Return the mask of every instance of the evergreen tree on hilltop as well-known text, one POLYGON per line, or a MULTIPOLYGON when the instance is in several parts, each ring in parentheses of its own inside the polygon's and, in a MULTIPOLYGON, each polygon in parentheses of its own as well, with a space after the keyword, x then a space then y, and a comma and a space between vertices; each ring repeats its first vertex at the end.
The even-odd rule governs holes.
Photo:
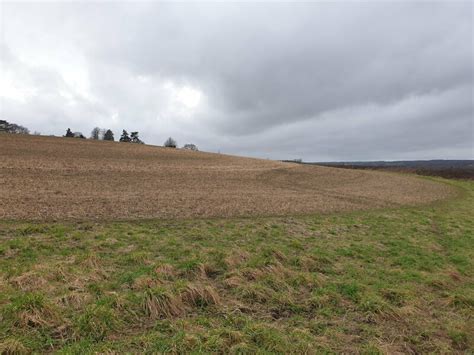
POLYGON ((131 140, 131 139, 127 131, 125 130, 123 130, 123 132, 120 138, 120 142, 130 142, 131 140))
POLYGON ((133 143, 144 144, 144 142, 140 140, 139 135, 139 133, 137 132, 131 132, 131 142, 133 143))
POLYGON ((109 129, 104 133, 103 139, 109 141, 114 141, 114 136, 113 132, 109 129))

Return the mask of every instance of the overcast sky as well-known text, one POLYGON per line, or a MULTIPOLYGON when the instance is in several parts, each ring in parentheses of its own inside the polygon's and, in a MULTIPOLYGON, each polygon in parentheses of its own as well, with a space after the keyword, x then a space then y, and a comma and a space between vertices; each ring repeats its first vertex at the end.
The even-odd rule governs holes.
POLYGON ((471 2, 378 2, 265 3, 111 3, 0 3, 1 18, 0 61, 0 118, 46 134, 63 135, 67 127, 88 134, 96 126, 113 129, 117 137, 123 129, 138 131, 147 143, 161 145, 168 136, 174 137, 180 145, 193 142, 202 150, 273 159, 302 158, 307 161, 426 159, 473 159, 473 6, 471 2))

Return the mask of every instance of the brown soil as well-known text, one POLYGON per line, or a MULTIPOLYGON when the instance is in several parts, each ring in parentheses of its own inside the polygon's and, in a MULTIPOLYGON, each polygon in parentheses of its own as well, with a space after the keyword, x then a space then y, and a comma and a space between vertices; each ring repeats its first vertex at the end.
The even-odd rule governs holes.
POLYGON ((452 190, 444 185, 410 176, 370 171, 341 169, 317 166, 308 166, 296 164, 134 144, 51 137, 11 135, 0 135, 0 219, 52 220, 57 219, 117 219, 214 217, 301 214, 368 209, 411 204, 428 203, 452 195, 452 190))

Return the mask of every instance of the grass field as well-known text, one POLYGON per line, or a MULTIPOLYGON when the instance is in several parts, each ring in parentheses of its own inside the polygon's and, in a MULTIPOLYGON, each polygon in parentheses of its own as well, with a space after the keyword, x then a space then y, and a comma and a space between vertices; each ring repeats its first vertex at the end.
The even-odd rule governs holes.
POLYGON ((336 212, 420 204, 446 198, 452 192, 446 186, 410 176, 358 170, 349 170, 287 163, 142 145, 111 142, 36 136, 1 135, 0 143, 0 219, 25 220, 123 220, 157 218, 179 218, 295 215, 336 212))
POLYGON ((431 205, 293 217, 227 218, 122 222, 0 222, 0 353, 59 351, 63 353, 145 352, 286 353, 345 352, 356 353, 471 353, 474 349, 474 241, 473 230, 474 183, 436 179, 440 183, 453 186, 460 191, 457 196, 431 205))

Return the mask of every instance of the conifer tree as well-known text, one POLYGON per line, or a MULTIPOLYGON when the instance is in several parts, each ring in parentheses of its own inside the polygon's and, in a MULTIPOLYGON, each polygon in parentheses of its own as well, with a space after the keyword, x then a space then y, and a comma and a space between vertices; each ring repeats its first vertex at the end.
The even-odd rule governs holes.
POLYGON ((129 142, 131 141, 131 137, 130 139, 128 132, 125 130, 123 130, 123 132, 120 138, 120 142, 129 142))
POLYGON ((109 129, 104 133, 103 139, 109 141, 114 141, 114 136, 113 132, 109 129))
POLYGON ((175 148, 177 147, 177 143, 176 140, 175 140, 171 137, 170 137, 165 141, 164 146, 166 147, 175 148))
POLYGON ((131 141, 132 143, 136 143, 143 144, 144 142, 140 140, 139 135, 139 133, 137 132, 131 132, 131 141))

